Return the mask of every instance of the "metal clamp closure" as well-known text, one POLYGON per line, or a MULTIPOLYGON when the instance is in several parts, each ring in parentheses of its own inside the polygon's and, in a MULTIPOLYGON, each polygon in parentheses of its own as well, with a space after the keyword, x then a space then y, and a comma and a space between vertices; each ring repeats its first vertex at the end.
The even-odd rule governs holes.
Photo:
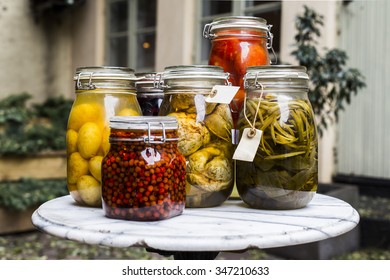
POLYGON ((162 131, 163 135, 161 136, 153 136, 152 138, 151 131, 151 125, 148 121, 148 136, 144 138, 144 142, 146 143, 155 144, 165 143, 167 139, 166 138, 166 134, 165 127, 164 123, 160 123, 162 127, 162 131), (155 139, 160 139, 156 141, 155 139))
POLYGON ((206 24, 204 27, 203 33, 203 37, 207 39, 213 38, 214 37, 210 34, 210 30, 212 26, 212 24, 208 23, 210 24, 206 24))
POLYGON ((77 79, 76 85, 76 89, 88 90, 92 90, 97 88, 96 87, 92 82, 92 78, 94 73, 92 72, 87 73, 83 72, 85 73, 79 73, 77 79), (80 80, 82 75, 83 74, 89 74, 89 80, 88 85, 84 86, 82 84, 80 80))
POLYGON ((268 25, 267 37, 267 41, 266 46, 268 50, 271 50, 274 58, 274 61, 271 60, 271 64, 277 64, 277 57, 275 52, 273 48, 273 40, 274 36, 271 32, 271 29, 273 25, 268 25))
POLYGON ((230 76, 230 73, 228 72, 226 72, 226 85, 228 86, 232 86, 232 84, 229 80, 230 76))
MULTIPOLYGON (((263 86, 258 80, 258 78, 259 72, 256 72, 256 73, 253 85, 255 88, 256 89, 263 88, 263 86)), ((247 82, 248 74, 247 72, 244 77, 244 88, 246 89, 250 87, 248 80, 247 82)))
POLYGON ((162 73, 157 73, 154 75, 153 86, 156 89, 163 89, 164 85, 163 81, 162 80, 162 73))

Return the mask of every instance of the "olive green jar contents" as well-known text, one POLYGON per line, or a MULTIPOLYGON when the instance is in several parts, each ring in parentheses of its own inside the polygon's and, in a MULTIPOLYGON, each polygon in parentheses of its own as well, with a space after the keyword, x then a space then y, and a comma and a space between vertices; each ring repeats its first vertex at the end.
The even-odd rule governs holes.
POLYGON ((233 122, 228 104, 212 103, 206 102, 206 98, 210 96, 212 90, 215 85, 228 85, 228 74, 224 72, 222 68, 216 66, 200 65, 187 65, 185 66, 175 66, 167 67, 162 74, 162 87, 164 91, 164 99, 160 109, 160 115, 174 116, 178 119, 179 127, 179 139, 178 148, 187 159, 186 178, 186 207, 211 207, 221 205, 231 194, 234 182, 233 177, 233 163, 232 159, 233 145, 231 139, 231 130, 233 126, 233 122))
POLYGON ((259 67, 249 67, 245 77, 246 101, 239 124, 241 134, 244 128, 255 128, 262 131, 262 136, 253 162, 237 161, 237 187, 239 194, 243 201, 253 208, 272 209, 293 209, 305 207, 312 199, 317 189, 318 181, 318 144, 316 126, 313 111, 308 98, 308 86, 309 80, 305 67, 297 66, 263 66, 259 67))
POLYGON ((110 137, 111 148, 102 161, 102 187, 103 209, 107 217, 128 220, 152 221, 170 218, 182 214, 185 204, 185 171, 186 165, 184 156, 179 151, 177 147, 178 137, 178 124, 176 119, 172 117, 154 117, 113 117, 110 121, 111 132, 110 137))
POLYGON ((133 70, 129 68, 119 67, 81 67, 76 69, 75 82, 75 99, 69 115, 66 137, 67 147, 67 186, 70 194, 78 204, 93 207, 101 207, 101 166, 103 157, 108 151, 110 147, 109 138, 109 119, 113 116, 140 116, 142 113, 136 97, 135 88, 136 77, 133 70))

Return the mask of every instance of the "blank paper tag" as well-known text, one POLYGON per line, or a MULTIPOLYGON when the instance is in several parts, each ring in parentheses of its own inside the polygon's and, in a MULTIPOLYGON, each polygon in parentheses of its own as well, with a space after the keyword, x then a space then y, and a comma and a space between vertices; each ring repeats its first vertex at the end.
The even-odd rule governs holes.
POLYGON ((211 91, 211 95, 206 98, 206 102, 211 103, 215 103, 230 104, 230 103, 233 99, 235 95, 238 91, 240 87, 236 86, 215 85, 211 91))
POLYGON ((157 162, 161 160, 161 156, 159 152, 155 149, 153 148, 149 148, 149 147, 147 148, 141 152, 141 155, 143 158, 148 164, 149 165, 155 164, 155 162, 157 162))
POLYGON ((254 160, 261 138, 263 132, 261 130, 255 129, 256 132, 253 138, 248 137, 248 132, 251 133, 251 128, 245 128, 242 134, 242 136, 233 156, 233 159, 238 160, 252 162, 254 160))

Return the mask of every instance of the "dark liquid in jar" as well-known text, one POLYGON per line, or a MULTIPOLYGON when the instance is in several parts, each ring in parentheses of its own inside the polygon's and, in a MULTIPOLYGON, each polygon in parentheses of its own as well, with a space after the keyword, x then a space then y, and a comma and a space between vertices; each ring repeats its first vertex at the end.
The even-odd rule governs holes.
POLYGON ((140 96, 141 95, 137 96, 137 99, 141 108, 143 116, 158 116, 159 114, 160 105, 161 105, 163 99, 163 95, 159 96, 150 96, 144 95, 140 96))

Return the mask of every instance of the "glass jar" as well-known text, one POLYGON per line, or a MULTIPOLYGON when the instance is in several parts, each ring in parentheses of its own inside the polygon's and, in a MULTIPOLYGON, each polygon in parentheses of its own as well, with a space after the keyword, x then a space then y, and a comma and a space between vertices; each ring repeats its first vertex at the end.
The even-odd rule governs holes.
POLYGON ((304 207, 311 201, 317 189, 318 183, 318 141, 314 114, 308 98, 308 90, 309 78, 306 72, 306 68, 301 66, 280 66, 249 67, 245 77, 246 99, 245 106, 239 124, 241 134, 244 128, 256 128, 263 132, 253 162, 241 161, 237 160, 237 187, 239 194, 243 201, 253 208, 274 209, 292 209, 304 207))
POLYGON ((137 73, 136 75, 138 79, 136 83, 137 99, 141 108, 142 112, 144 116, 158 116, 160 106, 162 102, 164 94, 163 95, 163 90, 155 86, 161 76, 157 73, 137 73))
POLYGON ((67 146, 67 184, 70 194, 76 202, 82 205, 97 207, 101 207, 101 164, 103 157, 108 151, 110 146, 109 141, 109 118, 116 115, 123 116, 137 116, 141 115, 141 110, 137 101, 135 91, 135 78, 134 71, 128 68, 110 67, 83 67, 77 69, 74 79, 76 83, 75 88, 76 96, 69 115, 66 138, 67 146))
POLYGON ((267 21, 263 18, 246 16, 231 16, 229 17, 223 17, 214 19, 211 24, 206 24, 204 28, 203 35, 205 38, 210 39, 212 43, 209 58, 209 64, 222 67, 226 72, 230 73, 229 81, 235 86, 240 86, 240 89, 235 96, 230 105, 234 122, 235 129, 244 100, 245 93, 243 85, 243 80, 247 67, 252 66, 270 65, 270 59, 268 49, 272 50, 272 42, 273 36, 270 30, 273 25, 267 25, 267 21))
POLYGON ((228 104, 210 103, 205 101, 215 85, 227 85, 229 76, 220 67, 204 65, 167 66, 162 74, 162 86, 164 90, 164 99, 160 109, 160 115, 174 116, 178 119, 179 127, 179 149, 186 158, 187 164, 186 207, 212 207, 222 204, 230 195, 233 185, 233 163, 232 159, 233 145, 231 139, 232 119, 228 104))
POLYGON ((178 139, 178 124, 176 118, 170 117, 155 117, 112 117, 110 123, 111 130, 110 137, 111 148, 104 158, 102 165, 102 188, 103 208, 106 216, 112 218, 131 220, 150 221, 166 219, 182 214, 185 204, 185 171, 186 165, 184 156, 179 151, 177 147, 178 139))

